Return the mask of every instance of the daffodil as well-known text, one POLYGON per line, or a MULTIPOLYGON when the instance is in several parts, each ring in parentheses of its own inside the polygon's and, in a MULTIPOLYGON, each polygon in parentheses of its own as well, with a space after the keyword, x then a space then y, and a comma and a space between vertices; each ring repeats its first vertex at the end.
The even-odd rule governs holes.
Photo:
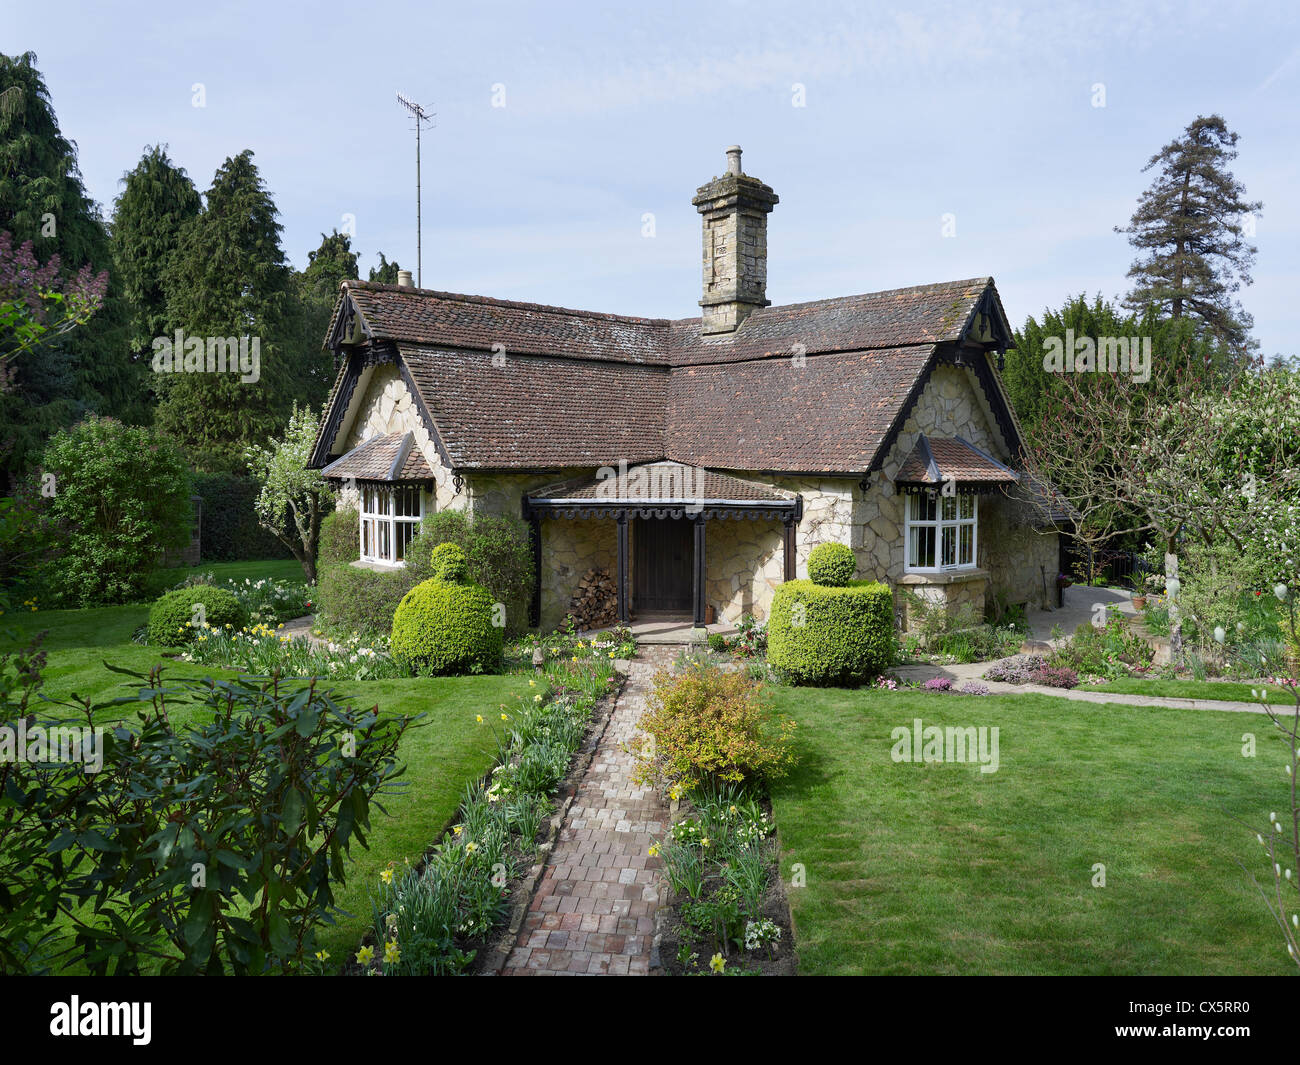
POLYGON ((372 947, 368 946, 363 946, 357 953, 355 959, 358 964, 364 967, 368 966, 372 963, 374 956, 374 951, 372 947))
POLYGON ((381 881, 386 885, 391 885, 393 878, 393 871, 391 868, 387 868, 381 871, 380 876, 381 881))
POLYGON ((657 857, 660 853, 659 845, 657 843, 651 844, 648 850, 648 855, 651 857, 657 857))
POLYGON ((400 949, 396 940, 392 940, 385 945, 384 958, 384 962, 388 964, 397 964, 400 960, 400 949))
POLYGON ((317 960, 323 963, 329 960, 330 956, 329 952, 324 950, 315 952, 315 956, 317 960))
POLYGON ((482 724, 484 720, 482 715, 476 715, 476 721, 478 724, 482 724))
POLYGON ((468 854, 476 853, 478 846, 475 842, 471 841, 466 843, 465 849, 468 854))
POLYGON ((715 953, 708 964, 713 973, 720 974, 724 972, 726 965, 726 960, 721 953, 715 953))
POLYGON ((509 716, 504 712, 500 714, 500 716, 502 721, 509 721, 509 716))

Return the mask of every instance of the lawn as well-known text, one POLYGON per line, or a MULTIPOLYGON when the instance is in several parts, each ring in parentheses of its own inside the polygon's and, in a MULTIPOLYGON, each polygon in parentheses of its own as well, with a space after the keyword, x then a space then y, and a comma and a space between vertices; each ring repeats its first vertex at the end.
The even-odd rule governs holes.
POLYGON ((1281 937, 1238 861, 1259 876, 1268 874, 1255 834, 1230 818, 1261 826, 1286 803, 1283 742, 1268 721, 1231 713, 1077 704, 1037 695, 973 697, 923 693, 778 688, 777 706, 797 720, 801 762, 790 778, 774 787, 773 800, 787 884, 793 863, 803 864, 807 886, 789 889, 801 974, 1282 974, 1294 971, 1281 937), (999 727, 1000 769, 986 775, 974 764, 893 762, 891 731, 920 717, 926 725, 999 727), (1242 757, 1244 731, 1258 738, 1258 757, 1242 757), (1105 864, 1106 887, 1093 887, 1095 863, 1105 864))
MULTIPOLYGON (((371 922, 367 891, 376 883, 379 871, 389 860, 416 859, 441 833, 456 812, 465 784, 483 775, 492 765, 496 748, 475 721, 475 715, 512 701, 527 680, 518 675, 337 682, 333 690, 360 703, 375 704, 388 713, 427 714, 424 725, 409 732, 400 748, 408 766, 406 791, 383 802, 390 813, 374 812, 369 851, 354 847, 346 886, 338 895, 339 906, 354 916, 322 932, 322 944, 340 961, 371 922)), ((103 667, 104 661, 143 672, 164 660, 168 676, 232 675, 225 671, 163 659, 158 649, 130 642, 133 632, 145 623, 148 607, 144 605, 25 613, 8 619, 27 634, 48 631, 43 647, 49 652, 44 695, 63 700, 76 693, 96 701, 127 693, 132 685, 103 667)), ((218 577, 237 579, 284 575, 283 568, 297 563, 228 563, 218 577)), ((214 564, 199 569, 218 570, 214 564)))
MULTIPOLYGON (((1252 695, 1250 684, 1221 681, 1167 680, 1155 678, 1127 678, 1111 681, 1103 684, 1081 685, 1079 690, 1110 692, 1175 698, 1251 702, 1259 701, 1252 695)), ((1268 686, 1268 703, 1294 707, 1295 703, 1294 697, 1288 692, 1275 686, 1268 686)), ((1254 687, 1256 692, 1260 690, 1261 685, 1257 683, 1254 687)))

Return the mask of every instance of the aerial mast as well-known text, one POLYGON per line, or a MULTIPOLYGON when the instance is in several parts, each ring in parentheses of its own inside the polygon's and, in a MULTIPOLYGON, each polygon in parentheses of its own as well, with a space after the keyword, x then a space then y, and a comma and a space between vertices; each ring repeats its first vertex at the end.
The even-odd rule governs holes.
POLYGON ((422 124, 432 122, 434 115, 399 91, 397 97, 399 104, 409 111, 415 118, 417 177, 417 287, 422 287, 421 212, 421 172, 420 149, 422 124))

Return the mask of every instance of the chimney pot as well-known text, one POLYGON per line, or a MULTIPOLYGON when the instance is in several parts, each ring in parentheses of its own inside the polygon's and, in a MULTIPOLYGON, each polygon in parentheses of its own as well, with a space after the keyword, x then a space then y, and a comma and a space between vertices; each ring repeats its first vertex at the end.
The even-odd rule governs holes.
POLYGON ((413 276, 411 271, 407 270, 398 270, 398 286, 410 288, 414 287, 413 282, 413 276))
POLYGON ((742 149, 737 144, 726 148, 727 164, 727 174, 738 175, 742 174, 741 163, 742 149))

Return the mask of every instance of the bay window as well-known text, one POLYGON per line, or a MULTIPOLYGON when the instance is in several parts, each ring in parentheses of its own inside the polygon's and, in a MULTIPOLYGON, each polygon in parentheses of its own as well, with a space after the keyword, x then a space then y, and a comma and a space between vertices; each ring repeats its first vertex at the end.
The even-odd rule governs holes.
POLYGON ((360 492, 360 557, 362 561, 395 565, 404 564, 407 547, 416 534, 423 514, 422 494, 419 486, 399 485, 394 486, 362 485, 360 492))
POLYGON ((975 567, 977 531, 977 496, 970 494, 942 496, 932 492, 917 492, 908 494, 905 517, 906 571, 942 571, 975 567))

